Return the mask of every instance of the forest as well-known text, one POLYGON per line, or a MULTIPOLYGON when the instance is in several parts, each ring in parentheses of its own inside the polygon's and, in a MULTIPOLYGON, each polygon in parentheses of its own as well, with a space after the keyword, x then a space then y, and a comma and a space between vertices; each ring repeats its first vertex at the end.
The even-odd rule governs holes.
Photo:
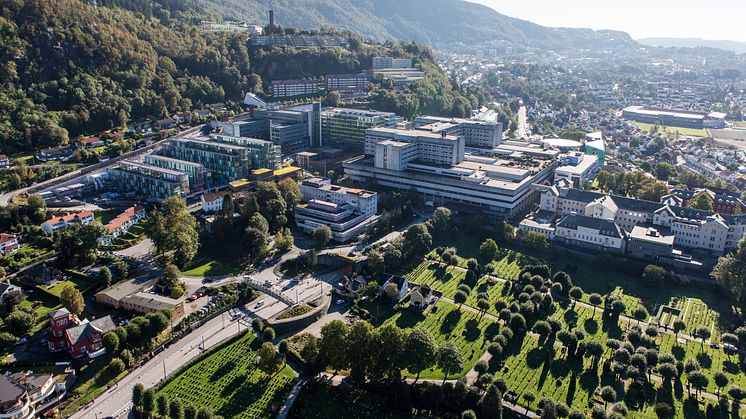
POLYGON ((140 0, 101 0, 98 7, 82 0, 6 0, 0 7, 0 150, 10 154, 64 144, 70 138, 126 125, 127 121, 149 117, 158 118, 205 104, 224 101, 239 101, 245 92, 263 93, 262 81, 358 71, 369 67, 373 55, 411 56, 428 74, 425 80, 395 94, 387 90, 374 95, 373 107, 399 112, 408 118, 418 113, 464 116, 483 101, 482 96, 465 97, 435 63, 430 48, 413 43, 366 43, 360 36, 347 32, 351 48, 309 49, 280 48, 249 50, 247 35, 242 33, 204 34, 195 24, 197 10, 191 1, 177 0, 144 1, 140 0))

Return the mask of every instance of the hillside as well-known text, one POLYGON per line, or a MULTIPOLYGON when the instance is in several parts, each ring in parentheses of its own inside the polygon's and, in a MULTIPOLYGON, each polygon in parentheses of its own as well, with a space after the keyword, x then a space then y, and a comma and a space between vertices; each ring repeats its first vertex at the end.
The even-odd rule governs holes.
POLYGON ((709 40, 697 38, 645 38, 637 40, 639 43, 652 46, 659 47, 695 48, 715 48, 734 52, 738 54, 746 54, 746 42, 731 41, 725 40, 709 40))
POLYGON ((465 97, 435 64, 430 49, 416 44, 397 44, 379 45, 363 44, 358 36, 350 34, 354 48, 249 50, 247 35, 239 33, 205 34, 192 23, 199 10, 194 8, 190 0, 162 0, 158 3, 147 0, 100 0, 98 10, 85 0, 7 0, 0 5, 0 153, 10 154, 62 144, 72 137, 125 125, 128 120, 150 117, 159 118, 214 102, 240 101, 244 92, 262 93, 270 79, 312 77, 340 72, 353 72, 370 67, 373 55, 410 56, 427 71, 427 78, 407 91, 392 95, 382 91, 376 97, 374 105, 411 116, 418 112, 460 116, 466 115, 481 102, 478 97, 465 97))
POLYGON ((612 31, 597 31, 582 29, 549 28, 526 21, 505 16, 488 7, 460 0, 224 0, 198 0, 208 13, 212 13, 216 16, 267 24, 267 9, 274 9, 277 23, 283 26, 310 29, 326 25, 351 30, 373 39, 413 40, 424 43, 447 42, 473 43, 477 41, 500 40, 510 44, 554 50, 573 48, 612 48, 633 46, 637 44, 625 33, 612 31))

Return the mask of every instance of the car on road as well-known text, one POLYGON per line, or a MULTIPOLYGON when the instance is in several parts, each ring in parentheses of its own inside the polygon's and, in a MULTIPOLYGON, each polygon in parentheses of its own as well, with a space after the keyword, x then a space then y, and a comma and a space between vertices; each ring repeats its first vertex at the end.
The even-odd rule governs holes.
POLYGON ((265 300, 262 300, 258 302, 254 305, 254 309, 257 309, 261 307, 265 304, 265 300))
POLYGON ((338 305, 344 305, 348 302, 347 301, 343 299, 339 299, 334 302, 338 305))
POLYGON ((27 342, 28 340, 28 339, 24 337, 24 338, 19 339, 15 344, 16 345, 21 345, 27 342))

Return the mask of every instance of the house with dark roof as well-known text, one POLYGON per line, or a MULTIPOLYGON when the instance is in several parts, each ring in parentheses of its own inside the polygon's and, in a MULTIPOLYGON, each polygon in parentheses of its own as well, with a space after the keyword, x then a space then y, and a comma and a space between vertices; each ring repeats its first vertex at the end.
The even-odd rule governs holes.
POLYGON ((55 352, 67 350, 70 355, 77 358, 87 354, 91 357, 98 356, 103 348, 103 335, 108 332, 114 330, 116 327, 110 315, 92 321, 86 320, 80 321, 65 308, 52 311, 48 315, 50 318, 50 332, 47 340, 47 344, 50 351, 55 352))
POLYGON ((619 253, 624 253, 625 247, 626 234, 614 221, 581 215, 567 215, 557 223, 555 233, 555 240, 576 247, 586 248, 597 251, 619 253))

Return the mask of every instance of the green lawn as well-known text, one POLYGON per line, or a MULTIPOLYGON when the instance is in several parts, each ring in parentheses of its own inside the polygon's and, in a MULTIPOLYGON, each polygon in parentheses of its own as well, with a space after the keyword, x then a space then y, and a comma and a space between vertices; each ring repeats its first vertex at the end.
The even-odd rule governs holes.
POLYGON ((188 276, 203 277, 233 275, 240 273, 241 268, 240 264, 242 259, 245 255, 235 246, 226 245, 217 248, 213 247, 201 246, 196 256, 185 268, 182 273, 188 276))
POLYGON ((118 216, 121 212, 120 210, 112 209, 107 209, 105 210, 101 210, 94 213, 95 220, 103 225, 105 225, 118 216))
MULTIPOLYGON (((464 369, 458 373, 451 373, 448 377, 455 378, 460 377, 470 370, 486 350, 489 340, 498 334, 499 327, 495 322, 478 314, 442 300, 427 309, 422 314, 406 309, 402 309, 386 320, 383 324, 394 324, 403 329, 419 327, 429 331, 440 345, 448 340, 459 347, 462 353, 464 361, 464 369)), ((436 368, 421 372, 421 378, 444 378, 443 372, 436 368)))
POLYGON ((192 404, 197 407, 206 407, 225 418, 259 418, 274 417, 281 407, 295 380, 295 376, 289 366, 285 365, 278 373, 268 376, 259 370, 253 363, 255 352, 260 343, 253 334, 247 333, 242 337, 199 360, 161 387, 158 392, 180 398, 183 402, 192 404))
MULTIPOLYGON (((658 132, 665 134, 669 137, 675 137, 677 133, 681 135, 703 137, 707 137, 708 135, 707 130, 690 128, 674 127, 658 126, 658 132)), ((635 125, 639 128, 644 131, 649 132, 653 129, 654 125, 645 123, 635 122, 635 125)))

